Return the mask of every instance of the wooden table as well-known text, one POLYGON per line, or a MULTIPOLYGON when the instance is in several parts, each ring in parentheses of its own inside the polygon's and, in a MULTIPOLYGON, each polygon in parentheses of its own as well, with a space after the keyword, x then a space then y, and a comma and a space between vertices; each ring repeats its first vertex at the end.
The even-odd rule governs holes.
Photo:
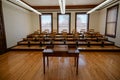
POLYGON ((48 61, 48 57, 74 57, 75 59, 76 70, 76 74, 78 74, 78 65, 79 61, 78 63, 79 59, 78 61, 79 57, 79 50, 77 49, 70 49, 69 50, 68 45, 54 45, 53 49, 44 49, 43 52, 43 61, 44 75, 45 73, 45 57, 47 57, 47 66, 49 64, 48 61))

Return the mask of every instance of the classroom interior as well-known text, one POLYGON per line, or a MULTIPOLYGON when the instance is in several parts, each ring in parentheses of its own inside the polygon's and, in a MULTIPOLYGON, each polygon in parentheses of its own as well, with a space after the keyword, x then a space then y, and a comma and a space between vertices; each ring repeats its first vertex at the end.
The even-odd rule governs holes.
POLYGON ((120 57, 120 0, 62 0, 51 0, 53 1, 47 0, 0 0, 0 13, 1 17, 0 24, 0 80, 119 80, 120 78, 120 61, 119 63, 120 57))

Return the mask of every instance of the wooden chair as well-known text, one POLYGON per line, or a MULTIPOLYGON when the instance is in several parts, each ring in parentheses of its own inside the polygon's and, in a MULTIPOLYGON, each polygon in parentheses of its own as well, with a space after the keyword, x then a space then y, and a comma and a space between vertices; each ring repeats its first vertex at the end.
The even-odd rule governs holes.
POLYGON ((51 44, 52 46, 55 39, 56 33, 54 32, 50 34, 50 38, 51 44))
POLYGON ((75 34, 75 29, 73 29, 72 32, 72 34, 75 34))
POLYGON ((73 37, 75 42, 76 42, 76 46, 78 46, 78 43, 80 39, 79 37, 79 33, 75 33, 73 36, 75 37, 73 37))
POLYGON ((89 29, 89 32, 94 32, 94 29, 89 29))
POLYGON ((62 32, 62 35, 64 39, 64 44, 66 44, 67 36, 67 32, 62 32))
POLYGON ((63 32, 67 33, 67 29, 64 29, 60 32, 63 33, 65 33, 63 32))
POLYGON ((57 30, 55 29, 54 28, 52 33, 57 33, 57 30))
POLYGON ((83 34, 87 31, 85 29, 81 29, 80 32, 82 34, 83 34))
POLYGON ((49 29, 45 29, 45 31, 48 35, 49 32, 50 34, 49 29))

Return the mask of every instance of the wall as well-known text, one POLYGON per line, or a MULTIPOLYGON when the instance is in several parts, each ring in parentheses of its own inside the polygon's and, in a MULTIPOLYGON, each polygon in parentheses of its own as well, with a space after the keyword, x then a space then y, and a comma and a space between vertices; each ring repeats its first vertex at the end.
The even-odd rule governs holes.
POLYGON ((57 12, 53 12, 53 30, 57 30, 57 12))
POLYGON ((32 29, 33 31, 40 30, 40 26, 39 23, 40 25, 39 20, 39 15, 34 13, 32 13, 31 15, 32 19, 31 17, 32 23, 32 29))
POLYGON ((106 9, 104 9, 100 11, 99 22, 99 32, 104 35, 105 35, 105 29, 106 17, 106 9))
POLYGON ((5 2, 2 2, 3 10, 4 21, 5 27, 6 36, 7 44, 7 48, 9 48, 17 44, 17 42, 23 40, 21 39, 26 37, 26 35, 27 35, 31 33, 32 33, 32 28, 31 24, 32 26, 31 21, 32 23, 31 18, 31 12, 28 11, 17 6, 10 3, 6 1, 7 2, 3 1, 5 2))
POLYGON ((96 12, 91 13, 89 17, 89 29, 94 29, 96 31, 94 32, 99 32, 99 11, 94 11, 96 12))
MULTIPOLYGON (((99 27, 98 29, 99 25, 98 27, 99 23, 98 15, 99 17, 99 12, 95 12, 91 14, 90 13, 89 22, 89 29, 95 29, 95 31, 99 31, 99 27), (96 27, 97 27, 97 28, 96 29, 96 27)), ((32 18, 32 22, 33 20, 32 25, 34 26, 34 30, 38 30, 40 27, 39 23, 40 25, 39 20, 39 16, 37 15, 33 15, 32 18)), ((80 11, 72 11, 67 13, 71 13, 71 23, 70 21, 71 25, 70 23, 71 29, 70 31, 72 32, 73 29, 75 29, 75 13, 80 11)), ((57 31, 57 12, 45 12, 48 13, 53 13, 53 29, 56 29, 57 31)))
POLYGON ((120 20, 120 0, 119 2, 112 4, 114 5, 108 6, 108 7, 101 10, 100 11, 99 24, 99 30, 101 34, 105 34, 105 29, 106 25, 105 27, 106 22, 106 18, 107 8, 119 3, 119 9, 118 18, 117 29, 116 34, 116 38, 108 37, 109 40, 116 43, 115 44, 115 45, 120 47, 120 22, 119 24, 120 20))

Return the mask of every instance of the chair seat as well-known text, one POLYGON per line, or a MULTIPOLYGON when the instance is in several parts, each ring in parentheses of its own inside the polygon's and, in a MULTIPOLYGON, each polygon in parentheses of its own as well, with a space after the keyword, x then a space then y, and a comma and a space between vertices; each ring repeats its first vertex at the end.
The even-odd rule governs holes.
POLYGON ((79 50, 77 49, 72 49, 67 52, 69 53, 75 53, 79 54, 79 50))
POLYGON ((53 53, 53 50, 51 49, 44 49, 43 53, 53 53))

